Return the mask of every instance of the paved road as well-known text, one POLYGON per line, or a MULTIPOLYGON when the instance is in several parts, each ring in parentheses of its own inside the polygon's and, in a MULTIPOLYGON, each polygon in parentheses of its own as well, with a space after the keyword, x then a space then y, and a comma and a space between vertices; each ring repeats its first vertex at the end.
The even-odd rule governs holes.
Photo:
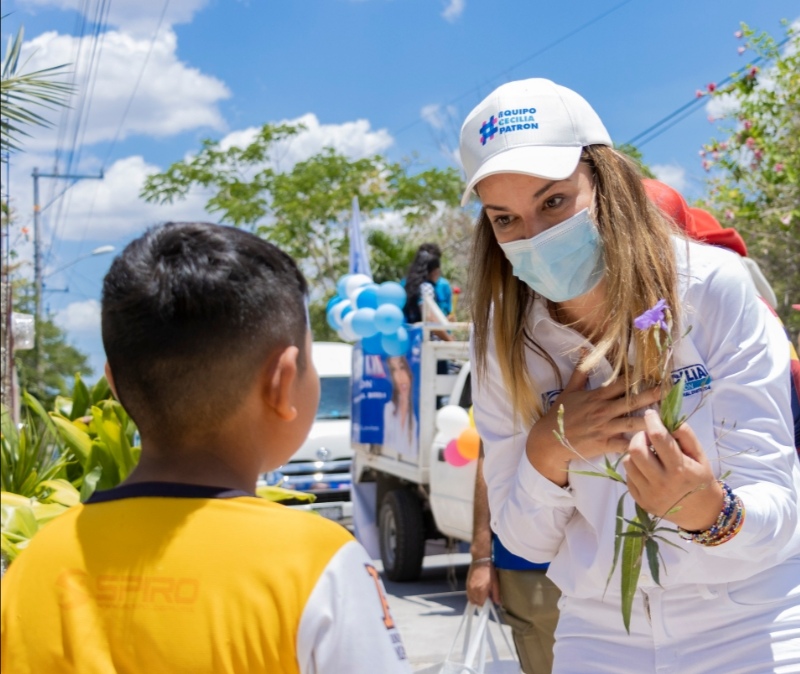
MULTIPOLYGON (((394 583, 383 577, 393 617, 401 633, 409 659, 415 671, 443 661, 454 641, 466 605, 465 582, 470 556, 462 553, 429 555, 425 560, 421 580, 410 583, 394 583)), ((509 652, 501 638, 497 645, 502 657, 508 656, 509 652)), ((504 626, 508 638, 511 643, 510 629, 504 626)))

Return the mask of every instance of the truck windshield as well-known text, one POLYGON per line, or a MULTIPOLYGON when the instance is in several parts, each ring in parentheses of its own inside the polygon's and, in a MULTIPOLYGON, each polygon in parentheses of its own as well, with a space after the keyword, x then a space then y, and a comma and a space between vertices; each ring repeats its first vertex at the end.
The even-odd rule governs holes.
POLYGON ((349 377, 320 377, 321 389, 321 393, 319 407, 316 415, 316 419, 345 419, 350 418, 350 381, 349 377))

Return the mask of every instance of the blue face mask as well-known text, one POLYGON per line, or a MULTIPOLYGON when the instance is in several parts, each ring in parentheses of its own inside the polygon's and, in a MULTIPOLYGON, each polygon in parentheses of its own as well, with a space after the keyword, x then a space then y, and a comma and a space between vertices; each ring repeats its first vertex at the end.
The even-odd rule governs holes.
POLYGON ((514 275, 544 297, 555 302, 561 302, 581 296, 593 288, 602 279, 605 269, 601 240, 596 226, 589 215, 588 209, 584 209, 567 220, 529 239, 499 244, 512 266, 514 275))

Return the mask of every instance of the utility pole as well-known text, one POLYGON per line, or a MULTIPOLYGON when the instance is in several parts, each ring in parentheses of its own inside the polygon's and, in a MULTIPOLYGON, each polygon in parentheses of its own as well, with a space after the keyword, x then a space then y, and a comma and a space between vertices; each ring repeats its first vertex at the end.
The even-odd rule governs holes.
POLYGON ((43 275, 41 249, 41 213, 59 198, 72 186, 81 179, 104 179, 104 174, 102 169, 98 175, 64 175, 56 173, 40 173, 37 167, 32 170, 33 184, 33 230, 35 314, 35 359, 37 376, 41 378, 43 371, 42 346, 42 332, 41 328, 43 299, 42 294, 43 275), (40 204, 39 191, 39 178, 52 178, 72 181, 43 208, 40 204))

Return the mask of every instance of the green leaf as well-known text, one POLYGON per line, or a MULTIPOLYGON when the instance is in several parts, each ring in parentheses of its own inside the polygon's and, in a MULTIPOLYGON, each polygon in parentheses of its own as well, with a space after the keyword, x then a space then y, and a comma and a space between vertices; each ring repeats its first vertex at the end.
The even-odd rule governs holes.
POLYGON ((105 376, 102 376, 93 387, 90 394, 91 405, 97 405, 102 400, 109 399, 112 395, 108 382, 105 376))
POLYGON ((643 524, 645 529, 650 530, 653 528, 654 524, 650 514, 637 503, 636 502, 635 507, 638 520, 643 524))
POLYGON ((119 404, 114 401, 101 401, 101 407, 92 406, 92 414, 98 441, 103 443, 113 460, 117 464, 120 480, 124 480, 135 466, 132 458, 130 446, 119 417, 115 408, 119 404))
POLYGON ((53 422, 58 429, 59 434, 61 438, 65 443, 75 454, 81 463, 85 463, 89 456, 91 449, 91 440, 88 434, 78 428, 70 421, 54 413, 51 417, 53 422))
POLYGON ((90 459, 87 464, 87 469, 91 474, 98 466, 101 470, 95 486, 96 490, 100 491, 112 488, 118 485, 122 480, 120 473, 120 467, 106 444, 98 439, 96 439, 92 442, 90 459))
POLYGON ((626 484, 625 479, 613 468, 609 466, 606 469, 606 473, 608 477, 622 484, 626 484))
POLYGON ((656 534, 653 538, 665 543, 685 552, 688 552, 684 547, 675 543, 664 537, 656 534))
POLYGON ((671 386, 669 391, 662 401, 660 410, 662 422, 670 433, 674 432, 679 426, 679 419, 682 407, 684 389, 685 387, 685 379, 682 375, 677 382, 671 386))
POLYGON ((40 528, 52 520, 65 512, 70 507, 60 503, 43 503, 35 502, 32 506, 32 510, 36 519, 38 528, 40 528))
POLYGON ((645 542, 645 547, 650 573, 654 581, 660 586, 660 577, 659 554, 658 543, 652 538, 648 538, 645 542))
POLYGON ((79 504, 80 500, 79 493, 71 483, 63 479, 52 479, 41 481, 37 489, 37 498, 43 503, 56 503, 68 507, 79 504))
MULTIPOLYGON (((621 606, 623 621, 626 630, 630 635, 630 620, 633 602, 636 592, 641 569, 644 538, 642 534, 626 536, 623 542, 622 549, 621 576, 621 589, 622 601, 621 606)), ((636 534, 635 528, 629 525, 628 534, 636 534)))
POLYGON ((96 489, 99 480, 102 474, 102 466, 98 464, 93 467, 90 472, 86 473, 83 477, 82 483, 80 489, 80 501, 85 503, 92 495, 96 489))
POLYGON ((21 539, 30 539, 38 530, 39 526, 31 506, 16 506, 0 505, 0 519, 4 532, 15 535, 21 539))
POLYGON ((612 578, 618 562, 622 539, 622 534, 624 507, 624 499, 628 492, 626 491, 619 498, 616 511, 615 526, 615 534, 613 558, 612 565, 608 575, 606 585, 604 589, 604 595, 612 578))
POLYGON ((77 372, 75 378, 72 397, 72 408, 69 416, 70 420, 74 420, 86 415, 88 409, 90 404, 90 393, 80 376, 77 372))

